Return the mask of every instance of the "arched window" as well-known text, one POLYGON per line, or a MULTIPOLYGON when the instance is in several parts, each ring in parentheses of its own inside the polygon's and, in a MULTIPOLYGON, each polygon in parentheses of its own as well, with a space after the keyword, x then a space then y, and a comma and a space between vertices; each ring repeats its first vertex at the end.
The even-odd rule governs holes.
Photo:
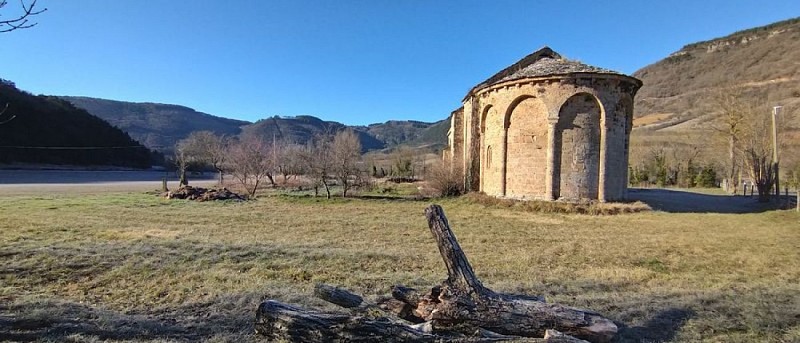
POLYGON ((487 168, 491 168, 492 162, 492 147, 490 146, 487 147, 486 156, 486 166, 487 168))

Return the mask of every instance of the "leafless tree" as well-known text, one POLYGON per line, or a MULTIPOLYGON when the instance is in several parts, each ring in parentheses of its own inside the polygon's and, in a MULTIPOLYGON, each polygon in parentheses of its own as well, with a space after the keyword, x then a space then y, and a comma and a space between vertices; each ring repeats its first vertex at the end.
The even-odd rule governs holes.
POLYGON ((750 106, 745 114, 750 119, 746 123, 746 129, 743 131, 741 140, 743 160, 749 175, 752 179, 758 192, 758 198, 760 202, 768 202, 770 198, 770 190, 774 187, 776 170, 772 159, 773 151, 773 147, 770 140, 771 134, 771 121, 767 119, 768 106, 760 106, 764 108, 759 112, 760 107, 750 106), (758 113, 764 113, 759 119, 758 113))
POLYGON ((190 148, 186 142, 182 140, 177 143, 175 149, 175 162, 179 176, 179 187, 188 185, 188 180, 186 176, 187 169, 188 169, 190 164, 195 161, 195 156, 191 153, 190 148))
POLYGON ((332 148, 333 138, 331 134, 320 134, 315 137, 299 155, 300 160, 306 172, 306 174, 313 182, 315 191, 315 195, 318 195, 319 186, 323 186, 326 192, 326 196, 329 200, 331 197, 330 186, 328 182, 328 178, 333 169, 333 160, 331 152, 332 148))
POLYGON ((244 137, 238 142, 230 146, 228 156, 230 163, 232 175, 245 189, 251 197, 255 197, 257 191, 264 181, 271 178, 274 167, 274 162, 272 158, 272 150, 270 144, 267 144, 264 140, 254 136, 244 137))
POLYGON ((300 157, 304 150, 302 146, 286 143, 279 143, 277 150, 277 159, 276 163, 278 167, 278 171, 283 177, 284 184, 288 179, 292 175, 296 176, 302 174, 304 171, 302 160, 300 157))
POLYGON ((228 153, 227 149, 229 140, 223 136, 219 136, 210 131, 196 131, 191 133, 188 137, 182 140, 185 153, 191 156, 195 159, 212 167, 218 174, 218 181, 221 186, 224 180, 225 164, 228 153))
POLYGON ((357 180, 359 180, 361 171, 358 166, 361 155, 361 145, 357 135, 350 129, 338 132, 333 138, 331 151, 333 160, 332 167, 332 171, 342 188, 342 197, 346 197, 348 192, 357 180))
POLYGON ((718 124, 713 127, 723 139, 727 140, 727 153, 728 157, 727 166, 726 177, 728 181, 728 185, 734 188, 725 190, 729 192, 736 193, 739 182, 739 170, 741 163, 736 159, 742 149, 740 142, 742 136, 748 128, 748 122, 752 120, 753 109, 751 105, 742 101, 741 90, 735 89, 725 89, 718 92, 714 97, 713 102, 716 106, 719 114, 718 124))
POLYGON ((680 187, 692 187, 694 183, 694 178, 699 166, 696 165, 698 156, 700 155, 702 145, 695 143, 688 137, 687 137, 679 142, 670 142, 667 148, 671 153, 674 164, 673 168, 678 175, 675 180, 676 184, 680 187))
MULTIPOLYGON (((6 19, 0 20, 0 33, 10 32, 19 29, 29 28, 34 26, 38 23, 30 23, 29 18, 46 11, 46 8, 39 10, 36 9, 37 0, 33 0, 28 4, 26 4, 25 0, 20 0, 20 2, 22 13, 12 17, 11 19, 6 19)), ((0 0, 0 9, 2 9, 8 5, 8 0, 0 0)))

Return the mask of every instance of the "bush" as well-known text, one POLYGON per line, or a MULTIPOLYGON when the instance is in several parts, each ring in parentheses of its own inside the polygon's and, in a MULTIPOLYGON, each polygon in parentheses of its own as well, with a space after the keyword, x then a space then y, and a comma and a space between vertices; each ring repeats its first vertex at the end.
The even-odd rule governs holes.
POLYGON ((440 162, 430 166, 425 177, 429 187, 437 194, 434 195, 445 197, 462 195, 464 191, 463 184, 464 181, 463 174, 458 168, 449 166, 442 162, 440 162))
POLYGON ((716 171, 710 166, 706 166, 699 172, 695 178, 695 183, 697 187, 704 187, 709 188, 716 187, 716 171))

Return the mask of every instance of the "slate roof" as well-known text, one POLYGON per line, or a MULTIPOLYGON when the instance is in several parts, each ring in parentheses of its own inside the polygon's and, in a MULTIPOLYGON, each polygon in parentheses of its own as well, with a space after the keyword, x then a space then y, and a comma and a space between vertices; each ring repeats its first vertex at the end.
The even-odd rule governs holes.
POLYGON ((518 79, 550 76, 565 75, 577 73, 588 73, 609 74, 627 76, 627 75, 611 70, 584 64, 580 62, 566 59, 548 47, 545 46, 510 66, 506 68, 474 87, 467 96, 478 90, 497 84, 518 79))

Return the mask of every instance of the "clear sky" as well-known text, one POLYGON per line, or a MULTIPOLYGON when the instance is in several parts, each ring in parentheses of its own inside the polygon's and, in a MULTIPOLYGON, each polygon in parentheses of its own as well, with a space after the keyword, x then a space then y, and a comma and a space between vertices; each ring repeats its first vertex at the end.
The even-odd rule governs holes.
MULTIPOLYGON (((0 78, 11 80, 20 88, 36 94, 88 96, 126 101, 180 104, 214 115, 252 121, 274 115, 312 115, 349 124, 366 124, 395 119, 434 121, 446 118, 472 86, 546 44, 568 58, 627 73, 655 62, 689 43, 723 36, 735 31, 800 16, 800 0, 718 1, 518 1, 496 0, 468 1, 402 0, 275 0, 39 0, 38 5, 49 10, 33 19, 39 24, 35 28, 0 34, 0 78)), ((19 5, 13 0, 0 13, 5 18, 12 16, 19 5)))

